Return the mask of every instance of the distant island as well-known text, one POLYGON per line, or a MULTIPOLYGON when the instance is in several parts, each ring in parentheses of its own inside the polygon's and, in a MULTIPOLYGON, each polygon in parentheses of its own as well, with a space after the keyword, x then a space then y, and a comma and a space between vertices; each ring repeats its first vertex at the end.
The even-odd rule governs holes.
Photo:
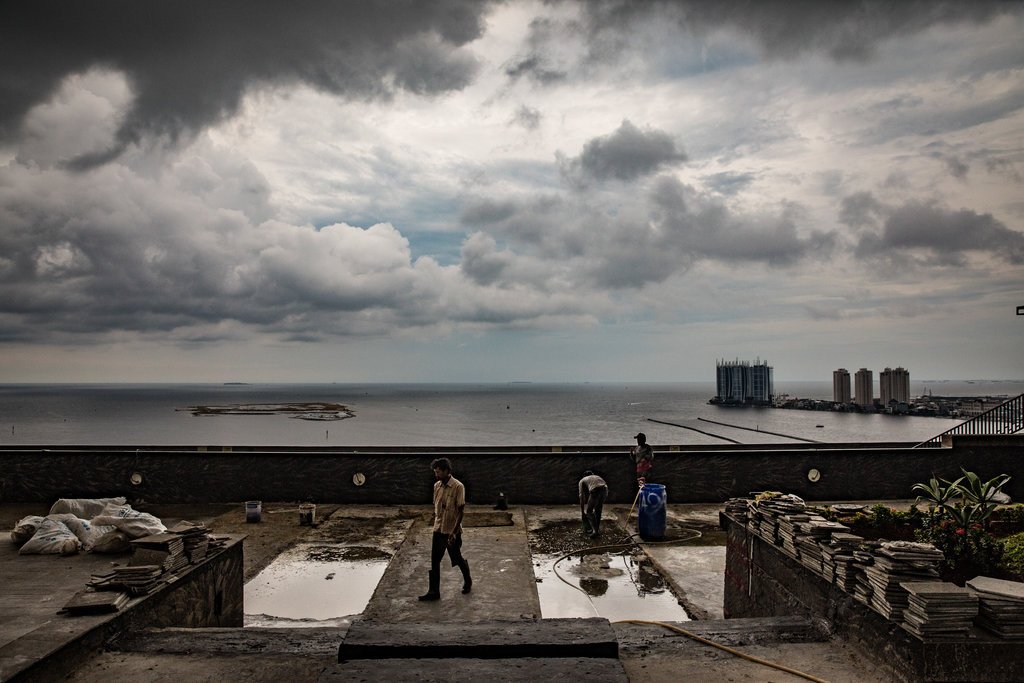
POLYGON ((175 409, 181 411, 189 411, 195 416, 224 415, 258 415, 262 416, 271 415, 283 415, 298 419, 317 421, 329 421, 345 419, 355 417, 355 413, 349 407, 342 404, 326 402, 291 402, 285 403, 230 404, 226 405, 200 405, 175 409))

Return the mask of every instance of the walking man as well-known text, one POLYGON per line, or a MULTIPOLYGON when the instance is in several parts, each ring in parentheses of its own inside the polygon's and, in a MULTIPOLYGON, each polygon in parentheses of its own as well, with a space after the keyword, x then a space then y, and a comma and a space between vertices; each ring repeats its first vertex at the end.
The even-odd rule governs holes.
POLYGON ((634 437, 638 444, 631 449, 631 455, 635 462, 636 466, 636 475, 638 484, 642 486, 650 475, 653 467, 654 455, 653 449, 646 441, 646 435, 641 432, 634 437))
POLYGON ((608 489, 605 480, 588 469, 578 483, 579 499, 582 517, 584 522, 589 525, 591 538, 599 537, 603 505, 607 497, 608 489))
POLYGON ((464 580, 462 594, 470 593, 472 582, 468 561, 461 555, 462 537, 462 521, 466 502, 464 485, 451 475, 452 467, 448 458, 438 458, 430 464, 436 479, 433 490, 434 518, 428 592, 417 599, 424 601, 440 600, 440 567, 443 556, 447 551, 453 567, 457 566, 461 569, 464 580))

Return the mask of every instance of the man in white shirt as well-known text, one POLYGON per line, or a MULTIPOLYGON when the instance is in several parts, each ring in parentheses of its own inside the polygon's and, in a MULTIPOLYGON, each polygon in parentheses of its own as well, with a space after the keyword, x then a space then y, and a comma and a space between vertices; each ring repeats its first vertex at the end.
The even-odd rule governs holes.
POLYGON ((439 458, 430 463, 436 479, 433 490, 434 518, 428 592, 417 599, 424 601, 432 601, 440 599, 440 566, 443 556, 447 551, 453 567, 457 566, 461 569, 464 580, 462 594, 470 593, 472 582, 468 561, 461 555, 462 537, 462 522, 466 502, 464 485, 451 474, 452 467, 448 458, 439 458))

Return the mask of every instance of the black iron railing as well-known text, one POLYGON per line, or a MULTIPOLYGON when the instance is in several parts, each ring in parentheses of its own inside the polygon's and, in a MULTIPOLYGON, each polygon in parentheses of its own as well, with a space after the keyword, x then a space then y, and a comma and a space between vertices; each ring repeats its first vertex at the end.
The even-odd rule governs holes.
POLYGON ((943 437, 950 435, 999 435, 1012 434, 1024 429, 1024 394, 1006 400, 1006 401, 932 438, 918 444, 913 447, 938 447, 942 445, 943 437))

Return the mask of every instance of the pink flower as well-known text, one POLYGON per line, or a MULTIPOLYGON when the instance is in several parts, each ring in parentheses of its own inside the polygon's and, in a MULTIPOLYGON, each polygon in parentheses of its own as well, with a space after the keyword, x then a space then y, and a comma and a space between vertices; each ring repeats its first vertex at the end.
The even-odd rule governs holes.
POLYGON ((966 534, 966 530, 962 527, 958 527, 955 531, 956 536, 957 535, 962 536, 966 534))

